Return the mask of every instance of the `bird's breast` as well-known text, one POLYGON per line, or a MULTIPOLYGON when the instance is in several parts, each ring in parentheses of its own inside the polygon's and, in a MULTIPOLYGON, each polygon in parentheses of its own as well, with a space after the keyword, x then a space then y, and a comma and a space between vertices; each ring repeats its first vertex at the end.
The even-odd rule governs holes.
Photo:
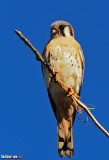
POLYGON ((49 62, 51 66, 55 68, 55 70, 59 70, 58 71, 57 77, 60 78, 63 83, 68 87, 72 87, 77 94, 78 92, 81 84, 82 74, 82 64, 80 55, 79 51, 80 45, 75 41, 73 37, 71 38, 67 38, 61 37, 63 38, 57 38, 53 40, 51 40, 49 44, 46 47, 45 57, 48 62, 49 62))

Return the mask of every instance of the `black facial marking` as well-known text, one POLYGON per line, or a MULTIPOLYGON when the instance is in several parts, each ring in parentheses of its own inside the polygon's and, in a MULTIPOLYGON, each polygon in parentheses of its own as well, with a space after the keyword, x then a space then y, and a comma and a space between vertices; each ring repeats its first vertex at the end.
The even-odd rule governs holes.
POLYGON ((64 31, 65 26, 64 25, 61 25, 59 26, 60 32, 63 36, 65 36, 64 31))
POLYGON ((59 27, 60 30, 64 30, 65 26, 61 25, 59 27))

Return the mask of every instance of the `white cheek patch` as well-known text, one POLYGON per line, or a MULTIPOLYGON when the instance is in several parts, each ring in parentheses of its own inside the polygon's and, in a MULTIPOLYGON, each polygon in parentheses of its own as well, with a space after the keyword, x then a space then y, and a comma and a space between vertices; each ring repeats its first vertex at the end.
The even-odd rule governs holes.
POLYGON ((64 29, 64 33, 66 37, 70 37, 71 36, 69 27, 67 25, 64 29))

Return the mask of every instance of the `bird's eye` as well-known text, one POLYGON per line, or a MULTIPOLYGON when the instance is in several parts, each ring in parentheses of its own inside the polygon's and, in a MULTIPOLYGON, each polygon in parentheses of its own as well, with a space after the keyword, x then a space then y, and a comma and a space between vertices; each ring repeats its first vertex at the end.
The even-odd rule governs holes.
POLYGON ((65 26, 61 25, 60 24, 60 28, 59 26, 60 30, 63 30, 65 26))
POLYGON ((54 27, 52 30, 52 34, 56 34, 57 32, 57 31, 54 27))

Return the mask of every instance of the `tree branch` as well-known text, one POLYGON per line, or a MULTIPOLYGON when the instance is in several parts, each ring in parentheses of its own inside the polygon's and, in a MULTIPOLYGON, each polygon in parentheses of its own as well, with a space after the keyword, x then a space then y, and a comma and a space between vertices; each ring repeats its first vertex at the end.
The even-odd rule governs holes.
MULTIPOLYGON (((23 40, 25 44, 29 46, 30 50, 31 48, 32 50, 35 54, 36 55, 36 59, 44 64, 48 70, 52 75, 56 83, 58 83, 59 86, 64 90, 67 95, 68 93, 68 89, 60 79, 57 79, 56 73, 54 73, 52 69, 48 63, 46 62, 45 61, 40 54, 29 41, 30 40, 28 40, 23 36, 21 32, 15 29, 16 30, 14 30, 17 35, 23 40)), ((75 95, 71 95, 72 100, 76 102, 77 105, 78 103, 79 107, 80 107, 85 110, 85 111, 93 121, 98 128, 109 138, 109 132, 106 131, 96 119, 90 111, 88 107, 78 99, 75 95)), ((77 107, 76 105, 75 107, 77 107)))

